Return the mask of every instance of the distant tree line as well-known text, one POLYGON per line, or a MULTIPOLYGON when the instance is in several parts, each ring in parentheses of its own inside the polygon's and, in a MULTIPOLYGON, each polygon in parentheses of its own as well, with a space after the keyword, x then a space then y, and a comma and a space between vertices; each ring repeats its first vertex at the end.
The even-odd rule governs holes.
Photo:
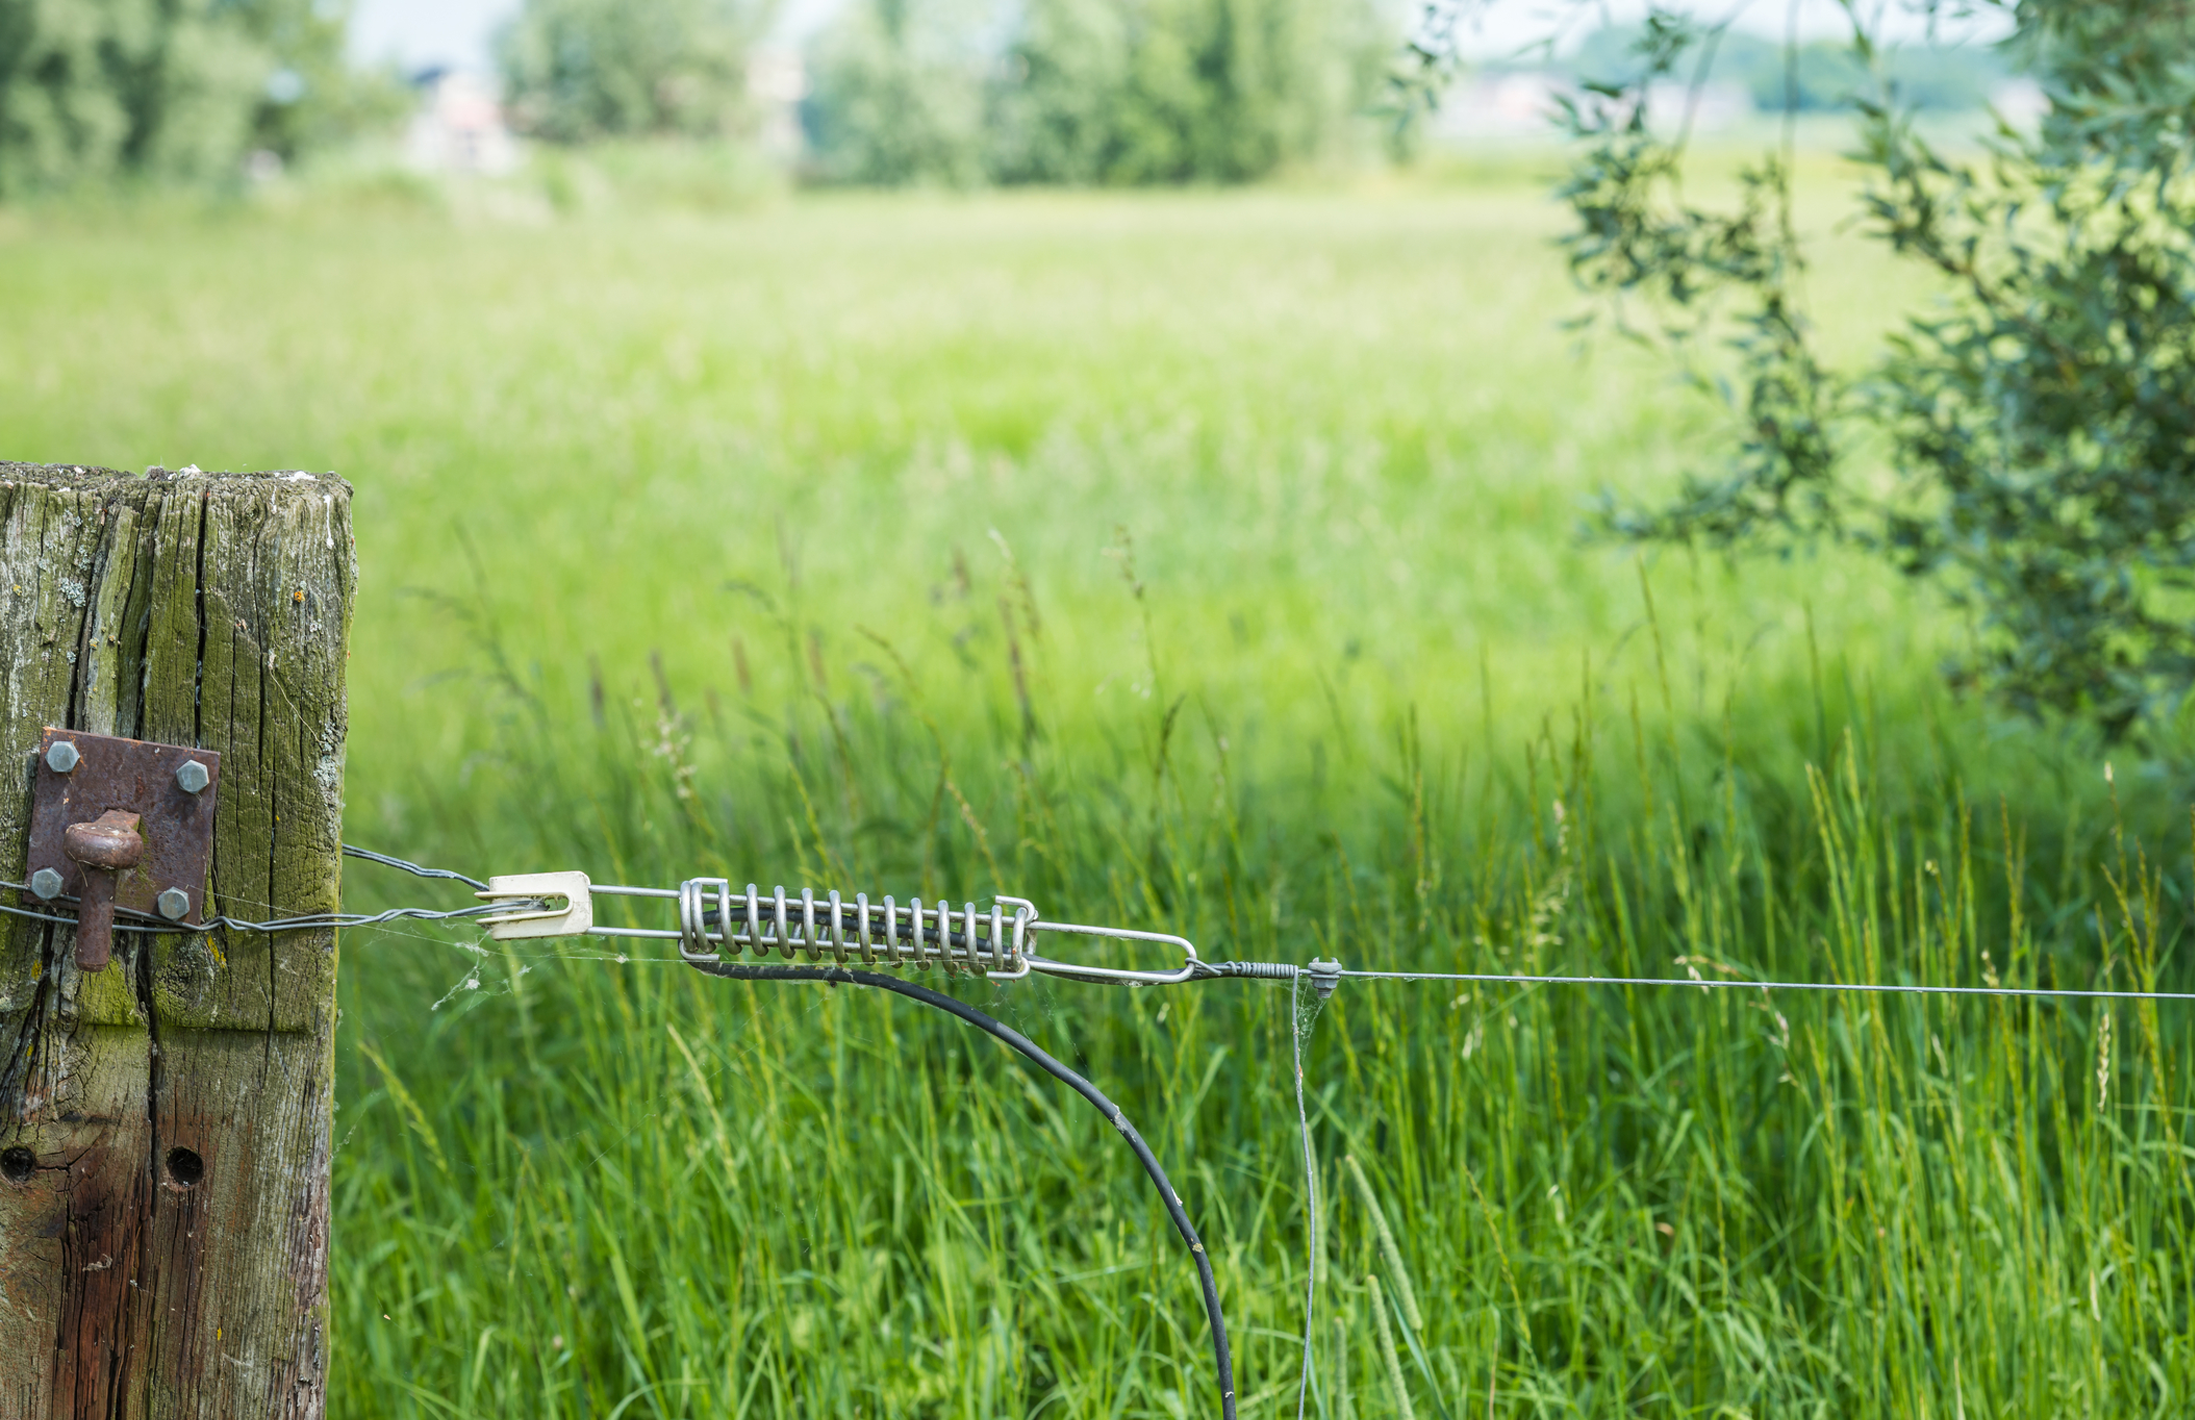
POLYGON ((1765 112, 1851 112, 1889 92, 1905 110, 1920 112, 1977 112, 1987 107, 1993 92, 2016 72, 2012 53, 1994 44, 1886 44, 1863 56, 1846 41, 1819 39, 1792 46, 1727 28, 1689 52, 1666 75, 1650 73, 1652 47, 1642 26, 1607 26, 1588 35, 1556 63, 1559 69, 1589 83, 1626 87, 1650 77, 1729 84, 1744 90, 1756 108, 1765 112))
MULTIPOLYGON (((1010 20, 975 0, 850 0, 808 56, 812 90, 800 110, 818 178, 865 183, 1151 183, 1248 181, 1331 150, 1376 93, 1397 36, 1373 0, 1026 0, 1010 20)), ((0 198, 115 181, 235 183, 255 151, 291 160, 403 113, 409 102, 393 76, 358 75, 343 62, 348 0, 0 0, 0 198)), ((740 139, 759 116, 746 88, 749 57, 774 15, 774 0, 526 0, 495 48, 515 126, 538 139, 565 144, 622 138, 740 139)))
MULTIPOLYGON (((1330 153, 1375 131, 1361 120, 1381 99, 1401 37, 1399 0, 1022 0, 1006 12, 990 0, 848 0, 808 53, 809 92, 800 109, 815 178, 882 185, 1006 183, 1130 184, 1249 181, 1330 153)), ((234 181, 254 150, 290 160, 403 112, 406 100, 392 78, 357 75, 342 60, 349 0, 0 0, 0 197, 109 179, 234 181)), ((748 92, 748 61, 779 0, 526 0, 496 44, 514 124, 539 140, 572 144, 620 138, 740 139, 760 117, 748 92)), ((1886 51, 1869 66, 1844 45, 1780 46, 1728 30, 1713 44, 1711 76, 1743 85, 1762 109, 1848 107, 1855 92, 1890 79, 1911 108, 1975 108, 2007 71, 1995 49, 1886 51)), ((1636 30, 1604 29, 1552 64, 1586 78, 1627 83, 1642 62, 1636 30)))
POLYGON ((528 0, 516 18, 500 35, 496 49, 514 119, 526 132, 551 141, 570 143, 629 136, 721 137, 738 135, 747 127, 746 65, 751 46, 771 16, 768 7, 743 0, 528 0))
POLYGON ((1329 150, 1377 93, 1398 35, 1369 0, 1028 0, 1002 42, 988 43, 979 16, 954 11, 952 0, 854 0, 816 47, 805 119, 824 176, 869 183, 976 181, 1095 184, 1234 182, 1255 179, 1329 150))
MULTIPOLYGON (((849 0, 808 53, 810 89, 801 114, 817 178, 879 185, 1007 183, 1130 184, 1248 181, 1333 150, 1361 117, 1391 98, 1403 6, 1378 0, 1022 0, 1006 19, 985 0, 849 0)), ((743 86, 745 57, 773 15, 772 0, 528 0, 499 51, 520 122, 535 135, 567 143, 617 136, 738 134, 753 118, 743 86)), ((1891 83, 1911 110, 1978 110, 2012 70, 2000 48, 1923 45, 1884 51, 1865 63, 1839 43, 1786 46, 1727 29, 1683 76, 1739 84, 1761 110, 1851 110, 1858 95, 1891 83)), ((1587 82, 1628 84, 1641 75, 1640 30, 1605 26, 1547 64, 1587 82)))
POLYGON ((0 0, 0 198, 94 182, 142 180, 225 181, 241 177, 245 155, 262 150, 287 160, 356 124, 400 110, 387 81, 349 71, 341 54, 349 6, 338 0, 0 0))
MULTIPOLYGON (((1008 24, 972 0, 849 0, 808 57, 812 90, 801 111, 819 177, 872 184, 1007 182, 1130 183, 1249 180, 1322 152, 1377 90, 1397 36, 1370 0, 1028 0, 1008 24)), ((503 37, 498 51, 515 114, 530 133, 561 142, 645 135, 736 136, 753 118, 742 82, 746 57, 771 15, 767 6, 744 0, 530 0, 503 37)))

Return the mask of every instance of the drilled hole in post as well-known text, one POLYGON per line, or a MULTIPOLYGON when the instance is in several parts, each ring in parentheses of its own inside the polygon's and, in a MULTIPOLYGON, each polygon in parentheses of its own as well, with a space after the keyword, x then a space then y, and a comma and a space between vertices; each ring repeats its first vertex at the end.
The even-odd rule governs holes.
POLYGON ((169 1150, 166 1159, 166 1165, 169 1178, 176 1185, 183 1188, 193 1187, 201 1181, 204 1175, 204 1161, 198 1153, 188 1148, 179 1147, 169 1150))
POLYGON ((30 1149, 20 1146, 14 1146, 0 1152, 0 1173, 8 1182, 19 1184, 29 1181, 36 1171, 36 1157, 30 1149))

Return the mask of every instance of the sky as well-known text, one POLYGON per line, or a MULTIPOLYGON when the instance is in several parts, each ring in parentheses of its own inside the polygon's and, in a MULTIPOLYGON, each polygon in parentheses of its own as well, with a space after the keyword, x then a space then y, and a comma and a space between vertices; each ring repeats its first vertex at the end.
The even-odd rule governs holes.
MULTIPOLYGON (((393 60, 410 71, 437 65, 486 71, 492 68, 491 41, 496 28, 519 10, 521 0, 354 0, 350 49, 354 60, 370 65, 393 60)), ((1581 7, 1572 0, 1495 0, 1478 6, 1475 21, 1458 33, 1464 50, 1474 58, 1493 58, 1508 54, 1545 35, 1559 15, 1576 15, 1581 7)), ((1842 33, 1843 9, 1835 0, 1741 0, 1740 27, 1777 37, 1784 33, 1795 5, 1798 28, 1804 37, 1842 33)), ((772 36, 777 43, 796 46, 818 30, 846 0, 785 0, 772 36)), ((1580 30, 1637 20, 1647 9, 1646 0, 1606 0, 1589 8, 1580 30)), ((1885 18, 1885 32, 1895 39, 1920 39, 1923 27, 1893 4, 1885 18)), ((2008 28, 1994 15, 1987 20, 1963 22, 1951 38, 1993 37, 2008 28)), ((1718 16, 1728 12, 1724 5, 1700 4, 1695 8, 1718 16)))
POLYGON ((519 8, 515 0, 354 0, 348 48, 354 61, 369 65, 393 60, 409 70, 438 65, 483 69, 489 66, 489 40, 495 28, 519 8))
MULTIPOLYGON (((353 0, 349 50, 354 61, 374 65, 393 60, 408 70, 444 66, 485 71, 492 68, 492 38, 497 28, 520 10, 521 0, 353 0)), ((773 36, 785 43, 799 43, 824 23, 844 0, 781 0, 782 11, 773 36)))

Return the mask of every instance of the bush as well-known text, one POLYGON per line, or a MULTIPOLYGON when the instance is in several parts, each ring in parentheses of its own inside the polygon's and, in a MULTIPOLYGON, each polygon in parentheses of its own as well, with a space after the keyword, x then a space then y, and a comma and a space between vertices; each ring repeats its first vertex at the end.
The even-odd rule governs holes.
POLYGON ((1872 35, 1855 17, 1851 60, 1876 80, 1859 101, 1866 229, 1941 283, 1942 299, 1912 316, 1881 360, 1855 378, 1824 362, 1806 314, 1788 160, 1774 155, 1747 175, 1740 202, 1718 211, 1686 199, 1683 144, 1656 136, 1645 123, 1644 85, 1689 63, 1712 34, 1671 13, 1650 18, 1635 81, 1608 86, 1569 114, 1580 155, 1564 191, 1578 222, 1567 242, 1576 275, 1649 337, 1664 340, 1700 387, 1719 392, 1732 416, 1734 458, 1660 507, 1612 507, 1611 527, 1642 538, 1783 549, 1840 539, 1942 589, 1976 626, 1972 648, 1952 674, 2027 716, 2081 720, 2116 738, 2161 729, 2195 691, 2195 478, 2195 179, 2186 153, 2195 82, 2187 7, 2137 0, 2023 0, 2014 49, 2029 60, 2051 103, 2036 133, 2001 130, 1980 160, 1936 151, 1918 135, 1872 35))

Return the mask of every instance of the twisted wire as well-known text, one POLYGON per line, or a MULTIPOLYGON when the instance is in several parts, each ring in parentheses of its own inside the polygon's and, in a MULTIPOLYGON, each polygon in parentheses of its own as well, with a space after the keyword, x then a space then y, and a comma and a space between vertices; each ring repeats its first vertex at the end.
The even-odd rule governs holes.
MULTIPOLYGON (((303 914, 258 922, 217 915, 196 924, 177 922, 135 909, 117 906, 114 930, 173 935, 199 935, 218 930, 242 931, 269 934, 297 931, 360 927, 400 920, 462 920, 541 904, 532 901, 506 902, 446 910, 400 907, 373 914, 329 912, 303 914)), ((75 927, 78 918, 0 903, 0 914, 75 927)), ((32 890, 25 884, 0 878, 0 887, 28 894, 32 890)), ((75 901, 66 895, 54 901, 75 901)))
POLYGON ((480 891, 489 891, 489 884, 453 870, 428 867, 346 843, 340 846, 343 855, 399 869, 422 878, 452 880, 464 883, 480 891))
MULTIPOLYGON (((294 931, 365 927, 399 920, 460 921, 497 913, 543 906, 537 899, 478 904, 452 910, 400 907, 373 914, 326 912, 299 914, 258 921, 220 915, 195 924, 181 923, 135 909, 117 906, 115 930, 190 936, 222 929, 270 934, 294 931)), ((422 878, 457 881, 486 892, 489 884, 452 870, 429 867, 343 843, 342 854, 399 869, 422 878)), ((1 903, 0 914, 72 927, 77 925, 77 918, 1 903)), ((0 878, 0 887, 36 896, 28 884, 0 878)))

